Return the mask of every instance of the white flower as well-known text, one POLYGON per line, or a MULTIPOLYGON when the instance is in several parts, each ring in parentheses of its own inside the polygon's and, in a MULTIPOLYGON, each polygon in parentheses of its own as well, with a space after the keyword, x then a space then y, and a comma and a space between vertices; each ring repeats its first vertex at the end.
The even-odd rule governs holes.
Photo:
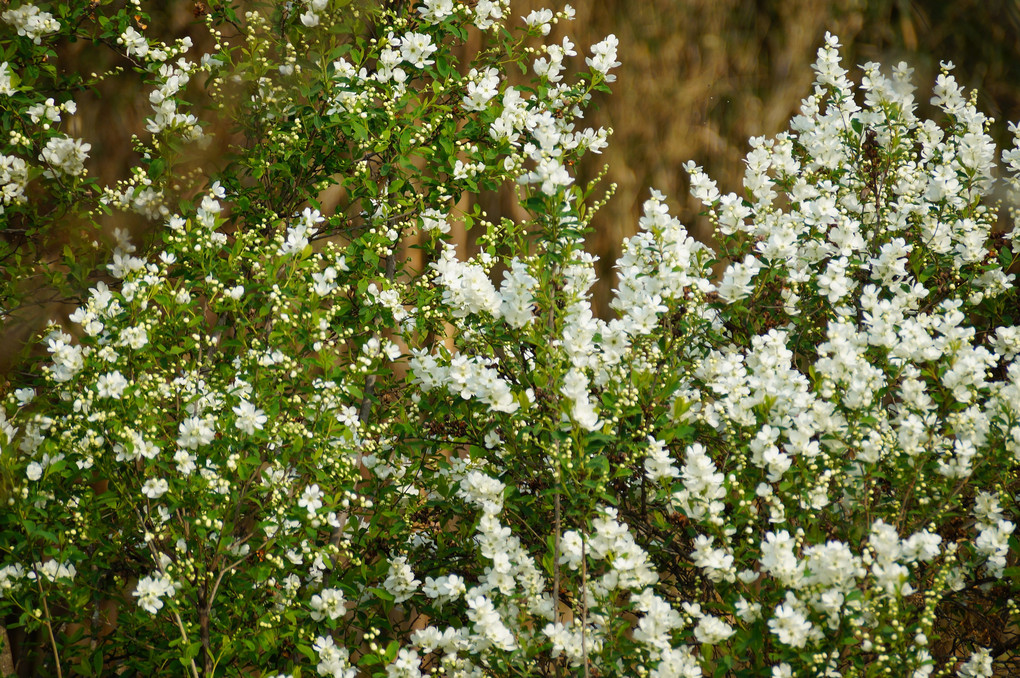
POLYGON ((466 586, 463 578, 458 575, 453 574, 446 576, 442 576, 438 578, 426 577, 425 583, 422 589, 425 594, 432 598, 436 599, 439 604, 447 601, 462 595, 466 592, 466 586))
POLYGON ((498 93, 500 80, 498 69, 490 68, 480 73, 475 68, 471 70, 468 77, 470 81, 467 86, 467 92, 462 101, 465 110, 474 111, 480 111, 485 110, 488 104, 498 93))
POLYGON ((812 625, 801 611, 788 600, 788 602, 777 606, 773 617, 769 620, 768 624, 772 633, 778 636, 780 642, 795 648, 802 648, 806 644, 812 625))
POLYGON ((26 202, 25 189, 28 179, 28 164, 22 159, 14 155, 9 156, 0 154, 0 214, 3 214, 5 206, 20 204, 26 202))
POLYGON ((34 123, 38 123, 42 120, 46 126, 52 123, 59 123, 61 120, 60 109, 56 106, 54 98, 48 98, 45 102, 31 106, 26 111, 34 123))
POLYGON ((710 515, 710 522, 717 523, 725 507, 723 500, 726 496, 726 490, 723 485, 725 478, 717 469, 713 461, 707 454, 703 445, 695 443, 686 450, 687 462, 682 469, 683 489, 673 494, 673 502, 690 517, 699 520, 710 515))
POLYGON ((114 449, 117 461, 135 461, 143 458, 148 459, 153 459, 157 457, 161 449, 152 442, 147 440, 138 432, 132 429, 128 428, 124 432, 124 442, 118 442, 114 444, 114 449))
POLYGON ((159 572, 151 576, 144 577, 140 580, 132 594, 138 598, 138 605, 151 614, 156 614, 163 606, 162 597, 173 597, 176 592, 174 583, 159 572))
POLYGON ((752 603, 742 597, 735 603, 735 610, 738 617, 742 620, 748 623, 755 621, 761 617, 761 611, 762 607, 760 603, 752 603))
POLYGON ((167 480, 163 478, 154 479, 150 478, 143 485, 141 490, 144 495, 151 499, 157 499, 167 492, 169 488, 169 485, 167 480))
POLYGON ((718 287, 718 293, 720 297, 729 302, 733 302, 742 299, 754 290, 753 279, 764 266, 754 257, 748 253, 742 263, 733 263, 726 270, 718 287))
POLYGON ((453 15, 454 11, 453 0, 424 0, 424 4, 417 9, 424 20, 431 24, 435 24, 440 22, 446 18, 453 15))
POLYGON ((319 621, 327 617, 333 621, 346 614, 345 601, 342 591, 338 589, 323 589, 320 593, 312 596, 310 603, 312 609, 311 616, 313 620, 319 621))
POLYGON ((422 222, 422 228, 427 231, 437 231, 441 233, 449 233, 451 229, 450 225, 447 220, 447 216, 442 212, 436 209, 430 208, 424 211, 421 216, 422 222))
POLYGON ((49 12, 41 11, 34 5, 27 3, 14 9, 3 12, 0 16, 5 22, 14 27, 19 35, 32 39, 35 44, 39 45, 43 36, 60 30, 60 25, 49 12))
POLYGON ((734 556, 722 548, 713 548, 714 537, 703 535, 698 535, 695 540, 696 549, 691 553, 695 565, 703 569, 710 580, 715 582, 726 581, 734 581, 736 577, 734 570, 734 556))
POLYGON ((386 672, 387 678, 420 678, 422 675, 420 669, 420 658, 415 650, 405 648, 401 648, 393 663, 386 667, 386 672))
POLYGON ((59 561, 52 559, 42 563, 35 563, 33 571, 29 573, 29 579, 34 578, 37 572, 50 581, 54 581, 64 578, 73 580, 77 573, 75 566, 71 563, 59 561))
POLYGON ((515 257, 510 263, 509 270, 503 271, 504 279, 499 291, 502 301, 500 309, 500 313, 508 324, 516 328, 521 328, 533 321, 534 301, 533 290, 538 286, 538 280, 530 274, 526 263, 515 257))
POLYGON ((787 531, 783 530, 778 533, 768 532, 761 544, 761 556, 760 560, 762 568, 774 576, 784 585, 793 586, 798 585, 804 574, 804 563, 799 562, 794 552, 794 540, 787 531))
POLYGON ((487 30, 496 24, 494 20, 503 18, 502 5, 496 0, 478 0, 474 6, 475 10, 474 25, 481 30, 487 30))
POLYGON ((0 594, 8 594, 20 580, 26 577, 25 567, 18 563, 14 563, 0 567, 0 594))
POLYGON ((48 176, 52 176, 52 170, 62 174, 77 176, 84 172, 84 162, 88 157, 88 152, 91 148, 90 144, 66 136, 50 137, 38 159, 44 162, 52 169, 46 171, 48 176))
POLYGON ((572 401, 571 416, 576 423, 586 430, 593 431, 598 429, 602 424, 595 409, 590 400, 588 390, 589 382, 583 371, 572 367, 564 377, 564 383, 560 390, 562 394, 572 401))
POLYGON ((174 460, 177 465, 178 472, 185 476, 189 475, 195 471, 197 467, 195 463, 197 459, 196 455, 190 453, 185 450, 181 449, 174 454, 174 460))
POLYGON ((417 68, 421 69, 435 62, 429 57, 438 50, 438 47, 432 43, 432 39, 430 35, 411 32, 401 38, 400 43, 401 57, 403 61, 409 62, 417 68))
POLYGON ((773 667, 771 673, 771 678, 793 678, 793 671, 791 666, 787 663, 784 662, 773 667))
POLYGON ((298 502, 298 507, 307 509, 309 518, 314 517, 317 510, 323 506, 322 500, 325 495, 321 490, 318 484, 313 484, 306 487, 301 496, 298 502))
POLYGON ((184 420, 179 426, 179 436, 176 443, 181 447, 192 450, 211 443, 215 436, 215 430, 210 419, 196 416, 192 416, 184 420))
POLYGON ((6 62, 0 62, 0 94, 5 96, 13 94, 16 91, 13 85, 11 74, 9 67, 9 63, 5 61, 6 62))
POLYGON ((989 650, 985 648, 980 648, 973 653, 969 659, 959 670, 957 675, 961 678, 990 678, 993 674, 993 658, 989 650))
POLYGON ((682 645, 678 648, 663 648, 657 667, 649 674, 650 678, 702 678, 703 674, 701 667, 697 659, 688 646, 682 645))
POLYGON ((517 181, 521 184, 540 184, 540 190, 547 195, 555 195, 561 187, 565 187, 573 184, 574 178, 556 157, 543 157, 538 161, 534 170, 520 175, 517 181))
POLYGON ((467 598, 468 609, 467 616, 475 625, 475 631, 487 641, 502 650, 509 651, 516 649, 517 643, 513 635, 506 626, 492 602, 484 594, 467 598))
POLYGON ((317 653, 319 662, 316 668, 320 676, 327 676, 331 678, 356 678, 357 670, 349 665, 349 654, 346 648, 336 646, 332 637, 328 636, 318 636, 313 645, 313 649, 317 653))
POLYGON ((647 455, 644 462, 645 474, 649 481, 656 483, 662 480, 667 480, 679 477, 681 471, 673 463, 664 443, 653 436, 649 436, 649 445, 647 455))
POLYGON ((246 400, 242 400, 239 405, 232 408, 237 417, 235 421, 235 427, 248 435, 253 435, 256 429, 262 430, 268 418, 262 410, 257 408, 251 403, 246 400))
POLYGON ((532 10, 524 19, 525 24, 531 29, 536 30, 543 36, 548 35, 551 29, 550 23, 554 16, 552 10, 548 9, 532 10))
POLYGON ((481 509, 487 514, 498 514, 503 508, 503 492, 506 486, 500 481, 480 471, 471 471, 466 474, 461 482, 458 496, 481 509))
POLYGON ((602 74, 606 82, 612 82, 616 80, 616 76, 608 73, 609 70, 622 64, 616 60, 617 54, 618 40, 614 34, 610 34, 604 40, 597 44, 592 46, 593 57, 586 59, 586 63, 594 70, 602 74))
POLYGON ((148 340, 147 332, 145 326, 138 326, 126 328, 121 331, 119 344, 122 346, 127 346, 132 349, 139 350, 147 344, 148 340))
POLYGON ((714 645, 722 642, 734 634, 735 630, 720 619, 710 615, 704 615, 699 621, 694 630, 695 636, 700 643, 714 645))
POLYGON ((282 256, 300 254, 309 244, 310 239, 318 233, 318 225, 326 220, 317 209, 305 208, 296 222, 292 222, 287 231, 285 237, 279 246, 277 253, 282 256))
POLYGON ((634 639, 646 645, 665 650, 672 645, 670 637, 672 631, 683 626, 683 620, 679 612, 675 609, 665 600, 654 594, 653 589, 644 589, 641 594, 632 598, 637 605, 639 610, 646 614, 639 620, 638 627, 633 631, 634 639))
POLYGON ((146 38, 135 29, 129 26, 125 30, 118 38, 117 42, 123 45, 129 56, 135 56, 141 58, 145 58, 149 52, 149 44, 146 38))
POLYGON ((406 557, 402 556, 391 559, 388 575, 383 585, 386 590, 393 595, 396 603, 404 602, 414 595, 421 583, 415 576, 411 568, 407 563, 406 557))
POLYGON ((128 384, 126 379, 119 371, 103 374, 98 380, 96 387, 99 398, 109 398, 120 399, 128 384))
POLYGON ((337 288, 335 282, 337 275, 337 271, 334 267, 330 266, 320 272, 313 272, 312 277, 313 281, 312 290, 316 295, 323 297, 327 296, 337 288))
POLYGON ((457 258, 456 251, 451 245, 446 245, 439 261, 430 264, 437 274, 437 281, 444 288, 443 297, 444 303, 451 306, 455 317, 465 317, 470 314, 479 314, 486 312, 496 317, 499 317, 501 301, 498 293, 489 279, 483 266, 474 262, 462 262, 457 258))

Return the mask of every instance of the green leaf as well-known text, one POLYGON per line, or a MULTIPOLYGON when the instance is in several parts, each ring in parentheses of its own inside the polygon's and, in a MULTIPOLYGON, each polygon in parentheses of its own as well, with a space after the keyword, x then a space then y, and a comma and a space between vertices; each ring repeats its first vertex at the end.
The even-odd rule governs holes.
POLYGON ((587 467, 598 472, 601 476, 605 476, 609 475, 610 469, 610 464, 608 459, 603 455, 600 454, 588 459, 587 463, 587 467))
POLYGON ((195 641, 190 643, 184 651, 179 660, 183 666, 189 666, 192 660, 200 654, 202 647, 201 641, 195 641))
POLYGON ((309 661, 314 662, 318 661, 318 656, 314 649, 310 646, 306 644, 300 643, 297 646, 298 651, 309 659, 309 661))
POLYGON ((1013 260, 1013 256, 1009 247, 1004 246, 999 250, 998 257, 999 264, 1005 269, 1011 266, 1013 260))
POLYGON ((389 592, 384 589, 378 588, 369 588, 367 591, 375 595, 382 600, 391 602, 395 600, 395 596, 389 592))

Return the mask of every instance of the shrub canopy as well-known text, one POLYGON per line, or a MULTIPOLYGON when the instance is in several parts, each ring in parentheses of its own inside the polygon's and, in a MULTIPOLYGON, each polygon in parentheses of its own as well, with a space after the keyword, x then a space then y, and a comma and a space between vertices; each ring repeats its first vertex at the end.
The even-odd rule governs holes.
POLYGON ((1 439, 4 511, 0 516, 0 606, 24 666, 60 675, 482 676, 988 676, 1015 663, 1020 375, 1014 242, 992 197, 1020 195, 1020 147, 1003 152, 1004 180, 983 117, 944 66, 931 98, 944 119, 918 119, 908 66, 865 65, 860 86, 850 83, 831 34, 818 51, 815 85, 786 133, 751 140, 742 191, 724 195, 693 162, 685 169, 716 230, 716 251, 692 239, 654 190, 618 262, 613 318, 595 318, 588 295, 596 275, 583 238, 603 196, 571 174, 578 157, 605 147, 607 130, 582 127, 591 94, 613 82, 618 43, 612 35, 587 50, 543 39, 571 10, 515 16, 506 2, 438 0, 362 9, 338 0, 305 0, 280 6, 199 5, 212 39, 204 56, 189 39, 160 42, 137 7, 20 5, 1 17, 17 35, 2 50, 0 114, 12 132, 0 144, 5 219, 43 230, 70 214, 98 223, 101 213, 137 212, 161 225, 144 245, 121 231, 106 267, 94 272, 74 240, 53 279, 84 294, 75 311, 40 340, 46 353, 6 396, 1 439), (69 134, 77 92, 107 77, 135 77, 152 107, 131 176, 109 187, 88 176, 91 145, 69 134), (88 77, 57 68, 54 48, 72 38, 116 51, 132 68, 88 77), (188 161, 219 115, 234 123, 229 161, 211 170, 188 161), (470 198, 496 189, 514 190, 520 209, 514 217, 485 214, 470 198), (473 247, 455 245, 454 229, 474 239, 473 247))

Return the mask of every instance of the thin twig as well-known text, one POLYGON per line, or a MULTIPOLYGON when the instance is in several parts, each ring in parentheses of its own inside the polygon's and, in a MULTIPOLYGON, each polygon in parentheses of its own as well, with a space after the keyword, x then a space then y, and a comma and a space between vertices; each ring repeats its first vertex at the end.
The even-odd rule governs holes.
POLYGON ((53 631, 51 620, 51 616, 48 608, 47 597, 42 587, 41 576, 37 572, 36 577, 37 584, 40 593, 45 617, 45 622, 52 648, 56 667, 57 677, 62 678, 62 670, 60 665, 59 652, 53 631))
POLYGON ((587 625, 588 608, 587 601, 587 596, 588 592, 587 587, 586 556, 586 539, 582 538, 581 543, 581 575, 582 579, 581 584, 582 589, 581 592, 582 605, 581 634, 582 653, 584 664, 584 674, 585 678, 589 678, 589 669, 588 652, 586 639, 588 630, 587 625))
POLYGON ((553 574, 554 578, 553 586, 554 614, 554 621, 559 621, 559 616, 558 611, 560 575, 559 568, 560 536, 560 529, 561 513, 559 487, 557 487, 554 496, 554 553, 553 566, 554 570, 553 574))
MULTIPOLYGON (((561 514, 559 484, 558 482, 554 496, 554 529, 553 590, 553 603, 554 623, 559 623, 559 592, 560 578, 559 563, 560 541, 561 514)), ((557 662, 556 669, 557 676, 561 676, 560 666, 557 662)))
MULTIPOLYGON (((173 616, 181 635, 183 642, 186 647, 190 645, 189 638, 180 616, 175 607, 168 605, 168 608, 173 616)), ((155 564, 160 573, 167 577, 166 570, 152 541, 147 544, 155 564)), ((199 678, 199 673, 193 657, 189 661, 189 665, 193 678, 199 678)), ((139 520, 140 524, 144 526, 144 517, 139 510, 135 507, 135 513, 139 520)))

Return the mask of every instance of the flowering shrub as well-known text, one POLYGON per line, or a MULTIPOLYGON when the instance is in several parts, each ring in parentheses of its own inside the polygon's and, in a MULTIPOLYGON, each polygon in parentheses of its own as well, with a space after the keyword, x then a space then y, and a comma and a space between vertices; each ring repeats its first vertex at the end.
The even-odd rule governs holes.
POLYGON ((692 239, 654 191, 618 263, 613 319, 595 318, 587 295, 596 275, 582 240, 600 200, 570 172, 579 156, 603 148, 607 131, 580 127, 592 91, 605 89, 617 64, 614 36, 592 47, 583 70, 573 41, 540 42, 573 11, 537 11, 519 20, 504 1, 427 0, 412 7, 356 9, 336 0, 309 0, 239 13, 219 2, 207 9, 215 50, 199 58, 190 40, 165 43, 146 36, 142 10, 19 6, 2 17, 17 34, 0 68, 3 115, 20 129, 3 143, 4 209, 27 220, 58 198, 71 209, 133 211, 163 224, 152 244, 141 249, 124 235, 65 326, 53 324, 41 342, 47 354, 5 400, 2 437, 5 512, 0 515, 0 605, 26 664, 57 675, 480 676, 989 676, 1015 658, 1020 438, 1020 334, 1011 266, 1018 250, 989 199, 1000 181, 1013 201, 1020 196, 1020 144, 1002 154, 1008 178, 998 181, 988 124, 945 67, 934 89, 942 123, 917 118, 909 68, 866 64, 860 88, 850 84, 831 35, 818 52, 816 87, 785 134, 752 140, 742 194, 723 195, 697 165, 688 165, 692 188, 717 228, 718 253, 692 239), (71 36, 102 43, 130 61, 153 106, 136 171, 117 186, 101 188, 87 176, 89 144, 57 129, 76 106, 44 87, 35 58, 71 36), (184 156, 207 136, 188 101, 197 87, 239 130, 230 162, 204 175, 197 195, 182 187, 184 156), (493 220, 462 198, 514 185, 526 218, 493 220), (453 224, 477 238, 477 255, 452 245, 453 224), (477 34, 482 47, 463 63, 464 42, 477 34))

